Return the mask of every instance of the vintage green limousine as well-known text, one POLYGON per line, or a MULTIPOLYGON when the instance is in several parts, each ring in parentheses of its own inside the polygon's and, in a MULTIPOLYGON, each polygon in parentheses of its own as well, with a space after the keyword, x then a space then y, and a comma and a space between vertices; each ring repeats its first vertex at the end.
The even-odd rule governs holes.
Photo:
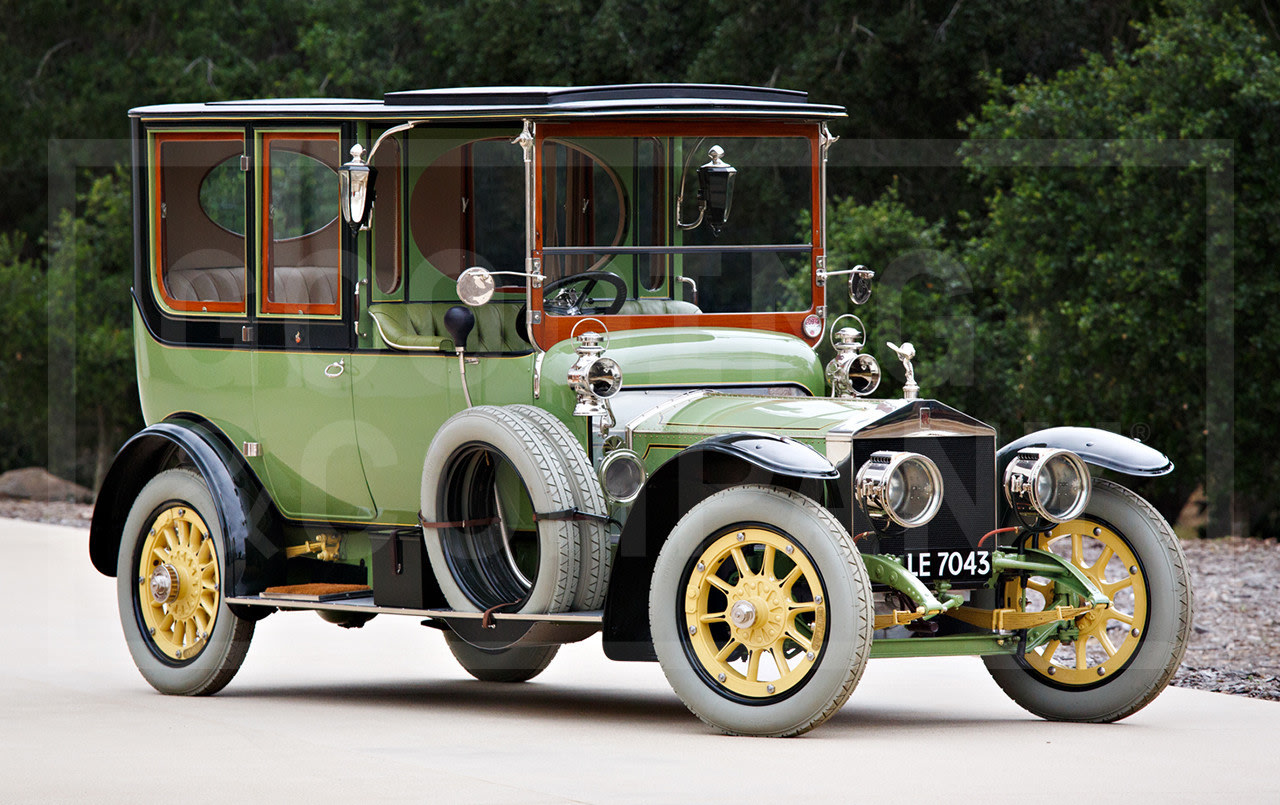
POLYGON ((1099 429, 1051 427, 1000 446, 994 428, 919 392, 910 343, 888 345, 905 369, 906 385, 875 397, 882 375, 858 318, 828 321, 828 292, 868 302, 873 271, 827 264, 824 235, 829 122, 846 114, 796 91, 732 86, 625 85, 569 88, 511 87, 390 92, 381 100, 262 100, 155 106, 132 110, 135 270, 132 299, 139 392, 147 426, 119 451, 99 496, 91 527, 91 561, 117 583, 121 621, 132 657, 149 684, 168 694, 212 694, 232 680, 261 617, 305 609, 347 628, 381 614, 408 615, 440 630, 457 660, 479 680, 517 682, 537 676, 563 644, 600 633, 610 659, 659 662, 673 689, 696 715, 726 733, 792 736, 820 724, 846 701, 871 657, 978 655, 1015 702, 1047 719, 1112 722, 1145 707, 1166 685, 1183 655, 1191 619, 1189 578, 1172 529, 1146 501, 1089 468, 1142 476, 1173 469, 1160 452, 1099 429), (824 368, 814 349, 826 338, 836 355, 824 368))

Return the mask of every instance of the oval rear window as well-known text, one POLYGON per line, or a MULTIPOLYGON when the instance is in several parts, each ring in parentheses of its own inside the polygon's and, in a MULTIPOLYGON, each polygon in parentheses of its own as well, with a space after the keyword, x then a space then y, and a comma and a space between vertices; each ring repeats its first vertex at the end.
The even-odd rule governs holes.
POLYGON ((218 163, 204 176, 199 191, 199 203, 206 216, 220 228, 240 236, 244 236, 245 206, 245 174, 240 167, 240 155, 236 154, 218 163))

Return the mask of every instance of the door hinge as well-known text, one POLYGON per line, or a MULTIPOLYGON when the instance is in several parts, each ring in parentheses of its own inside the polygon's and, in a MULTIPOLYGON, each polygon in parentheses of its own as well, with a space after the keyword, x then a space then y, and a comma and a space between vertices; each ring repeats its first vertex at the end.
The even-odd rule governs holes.
POLYGON ((240 170, 243 172, 249 172, 251 164, 251 159, 249 155, 241 155, 240 160, 240 170))

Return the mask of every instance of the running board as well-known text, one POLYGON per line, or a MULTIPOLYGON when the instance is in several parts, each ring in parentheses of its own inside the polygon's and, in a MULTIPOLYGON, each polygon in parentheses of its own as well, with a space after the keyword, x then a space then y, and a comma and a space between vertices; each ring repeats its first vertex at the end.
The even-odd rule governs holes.
POLYGON ((588 638, 603 628, 603 610, 550 613, 494 613, 487 627, 481 624, 485 613, 439 609, 422 609, 376 606, 372 595, 326 601, 302 600, 260 594, 255 596, 229 597, 225 599, 226 604, 294 610, 317 610, 399 615, 424 618, 443 623, 469 642, 489 649, 519 645, 545 645, 575 642, 588 638))

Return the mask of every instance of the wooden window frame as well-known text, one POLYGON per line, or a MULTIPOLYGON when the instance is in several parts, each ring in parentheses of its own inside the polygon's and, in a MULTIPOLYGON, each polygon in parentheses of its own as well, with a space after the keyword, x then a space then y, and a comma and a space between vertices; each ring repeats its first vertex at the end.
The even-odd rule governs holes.
MULTIPOLYGON (((539 123, 535 139, 534 160, 534 186, 535 242, 532 252, 534 259, 543 260, 544 200, 542 149, 547 141, 600 137, 675 137, 717 136, 732 132, 733 136, 795 138, 808 140, 810 149, 811 210, 820 211, 822 203, 820 144, 820 122, 810 121, 791 122, 763 120, 755 121, 726 118, 706 121, 658 120, 643 122, 586 121, 567 123, 539 123)), ((772 312, 630 315, 614 314, 607 319, 612 331, 687 326, 736 328, 773 331, 793 335, 814 346, 823 336, 809 337, 803 333, 803 320, 826 304, 824 286, 817 282, 816 266, 824 256, 821 235, 821 214, 815 214, 811 216, 810 275, 810 305, 807 310, 772 312)), ((529 328, 532 339, 544 348, 570 338, 574 327, 587 316, 542 316, 529 328)), ((543 311, 543 286, 530 291, 530 310, 543 311)))
POLYGON ((173 299, 169 294, 165 280, 166 266, 166 236, 165 219, 162 214, 165 203, 162 178, 164 167, 162 156, 163 144, 171 142, 214 141, 240 141, 243 155, 246 141, 244 130, 233 131, 170 131, 152 132, 152 198, 151 211, 154 248, 152 278, 156 294, 164 306, 175 312, 201 314, 246 314, 248 295, 248 214, 246 210, 244 233, 245 245, 242 260, 245 270, 244 291, 240 303, 173 299))
MULTIPOLYGON (((339 261, 335 269, 337 273, 337 287, 334 304, 278 302, 272 300, 269 291, 275 268, 272 259, 271 184, 271 168, 270 164, 271 144, 279 140, 333 142, 341 149, 341 137, 338 131, 275 130, 260 132, 260 179, 259 196, 261 221, 260 232, 259 308, 261 313, 269 315, 315 316, 338 317, 342 316, 342 241, 341 228, 338 229, 339 249, 339 261)), ((338 179, 335 172, 335 186, 338 179)))

